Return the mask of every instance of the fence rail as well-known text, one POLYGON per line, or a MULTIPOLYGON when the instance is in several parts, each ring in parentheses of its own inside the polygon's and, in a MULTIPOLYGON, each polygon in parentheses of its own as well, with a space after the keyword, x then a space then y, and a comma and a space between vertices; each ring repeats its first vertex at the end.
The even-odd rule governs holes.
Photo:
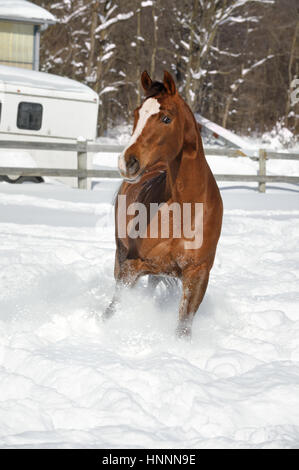
MULTIPOLYGON (((55 151, 77 152, 77 169, 49 168, 2 167, 0 158, 0 175, 27 176, 77 177, 79 189, 87 189, 87 178, 120 178, 118 170, 108 169, 87 169, 87 153, 120 153, 125 146, 119 145, 101 144, 93 142, 88 142, 84 140, 79 140, 75 143, 22 142, 12 141, 0 141, 0 149, 44 150, 55 151)), ((299 177, 295 176, 266 175, 266 163, 267 159, 299 160, 299 154, 293 153, 286 153, 269 151, 265 149, 260 149, 254 153, 253 150, 221 148, 211 148, 209 147, 204 150, 206 155, 224 156, 233 158, 238 157, 246 157, 258 162, 258 170, 257 175, 219 174, 214 175, 217 181, 234 181, 257 182, 259 191, 265 192, 267 182, 299 184, 299 177)))

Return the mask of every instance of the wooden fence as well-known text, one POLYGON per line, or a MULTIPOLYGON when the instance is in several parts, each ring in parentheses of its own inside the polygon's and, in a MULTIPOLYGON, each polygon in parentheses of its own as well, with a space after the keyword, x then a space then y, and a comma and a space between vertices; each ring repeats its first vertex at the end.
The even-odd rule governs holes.
MULTIPOLYGON (((77 169, 47 168, 2 167, 0 157, 0 175, 28 176, 72 177, 76 177, 78 181, 78 188, 83 189, 87 189, 87 178, 121 178, 117 170, 108 170, 87 169, 87 153, 96 153, 105 152, 120 153, 124 147, 119 145, 105 145, 94 142, 88 142, 83 140, 79 140, 75 143, 56 143, 34 142, 0 141, 0 149, 44 150, 51 151, 77 152, 77 169)), ((257 175, 223 174, 215 174, 216 181, 232 181, 257 182, 259 191, 264 193, 266 189, 266 183, 272 182, 277 183, 284 183, 299 184, 299 176, 290 176, 266 175, 266 163, 267 159, 299 160, 299 154, 275 152, 264 149, 260 149, 257 156, 252 155, 252 150, 248 151, 243 149, 231 149, 219 147, 213 148, 208 147, 204 149, 206 155, 216 155, 218 156, 250 158, 258 162, 258 168, 257 175)))

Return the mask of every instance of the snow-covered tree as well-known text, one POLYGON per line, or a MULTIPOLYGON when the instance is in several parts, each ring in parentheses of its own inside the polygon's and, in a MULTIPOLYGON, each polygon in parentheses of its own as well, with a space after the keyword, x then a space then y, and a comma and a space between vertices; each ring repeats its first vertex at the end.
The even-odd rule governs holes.
POLYGON ((185 65, 185 81, 184 90, 187 101, 191 108, 195 109, 198 102, 199 92, 201 90, 204 79, 209 72, 210 58, 211 52, 221 54, 222 50, 215 47, 214 44, 218 30, 222 25, 229 24, 232 26, 232 35, 234 23, 239 24, 259 21, 257 17, 244 15, 244 7, 252 1, 259 2, 265 4, 273 4, 275 0, 234 0, 230 1, 214 0, 205 1, 203 0, 192 0, 190 9, 186 7, 190 2, 184 2, 177 8, 177 19, 180 26, 181 36, 180 43, 184 52, 181 57, 185 65))

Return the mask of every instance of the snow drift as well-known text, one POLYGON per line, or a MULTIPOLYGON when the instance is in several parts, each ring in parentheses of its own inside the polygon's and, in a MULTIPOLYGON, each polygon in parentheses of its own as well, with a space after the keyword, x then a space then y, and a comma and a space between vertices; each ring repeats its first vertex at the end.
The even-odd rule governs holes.
POLYGON ((113 273, 114 250, 112 198, 118 182, 100 182, 93 191, 82 192, 51 184, 12 186, 0 183, 0 447, 155 447, 191 448, 218 447, 299 447, 299 400, 298 217, 298 192, 273 190, 263 196, 249 189, 222 189, 225 211, 223 231, 206 297, 195 318, 192 344, 176 340, 174 334, 177 318, 179 291, 169 298, 160 286, 152 299, 146 294, 143 281, 134 292, 126 292, 114 318, 103 325, 98 319, 111 298, 114 286, 113 273))

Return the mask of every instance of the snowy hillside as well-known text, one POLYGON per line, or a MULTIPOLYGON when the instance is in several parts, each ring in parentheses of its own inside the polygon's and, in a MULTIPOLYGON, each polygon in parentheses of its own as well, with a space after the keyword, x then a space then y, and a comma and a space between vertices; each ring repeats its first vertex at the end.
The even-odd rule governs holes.
POLYGON ((97 182, 92 191, 73 190, 55 183, 16 186, 0 183, 0 384, 0 447, 7 447, 253 447, 299 447, 299 339, 298 276, 299 195, 296 187, 271 189, 264 196, 251 189, 241 189, 227 185, 222 191, 225 209, 223 232, 206 297, 195 318, 192 344, 175 340, 174 331, 176 325, 179 293, 170 300, 160 287, 153 298, 147 297, 143 282, 134 293, 126 292, 116 316, 104 325, 98 319, 111 298, 114 286, 113 273, 114 250, 112 197, 119 183, 115 180, 97 182))

